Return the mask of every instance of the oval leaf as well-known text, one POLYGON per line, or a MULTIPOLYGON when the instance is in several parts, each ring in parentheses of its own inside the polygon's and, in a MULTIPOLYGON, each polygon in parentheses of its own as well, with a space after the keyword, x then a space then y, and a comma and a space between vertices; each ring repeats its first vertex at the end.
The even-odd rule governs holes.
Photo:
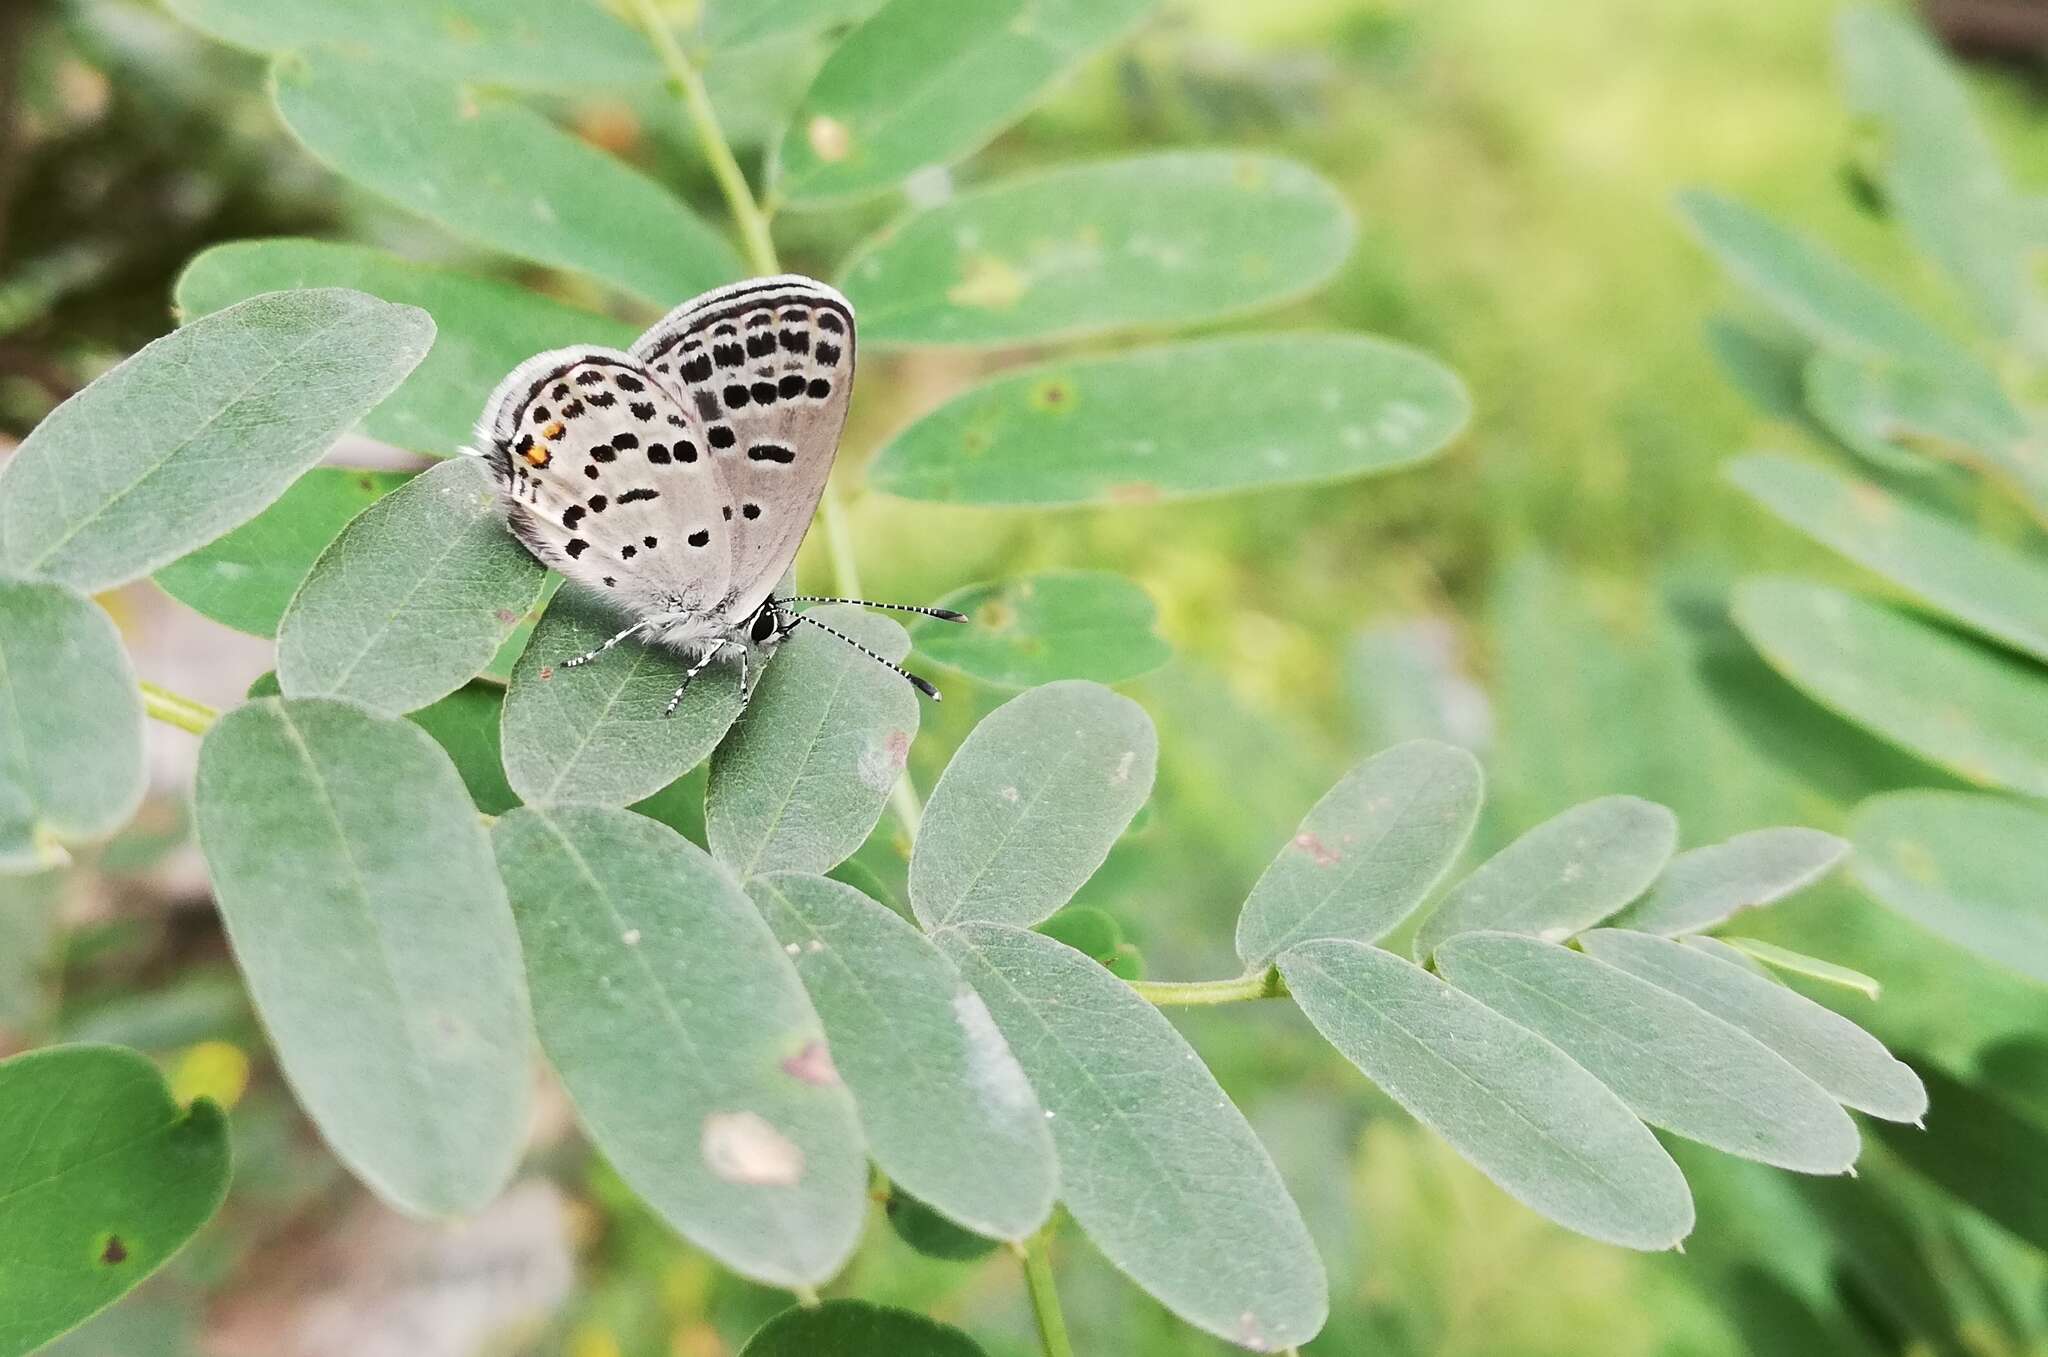
POLYGON ((703 34, 707 45, 716 51, 726 51, 782 39, 817 33, 832 27, 866 19, 879 5, 881 0, 704 0, 703 34))
POLYGON ((933 6, 926 0, 891 0, 837 45, 800 103, 772 164, 776 195, 799 205, 865 195, 890 188, 919 169, 946 164, 972 153, 1035 104, 1049 86, 1096 49, 1116 39, 1150 8, 1155 0, 986 0, 971 7, 933 6))
POLYGON ((748 893, 792 958, 824 1025, 831 1056, 820 1065, 836 1069, 856 1099, 872 1155, 890 1181, 933 1209, 982 1235, 1019 1241, 1046 1222, 1058 1177, 1052 1141, 1040 1103, 982 1002, 930 940, 890 910, 848 885, 815 876, 777 872, 748 883, 748 893))
POLYGON ((578 270, 661 307, 730 279, 743 271, 731 247, 659 184, 560 129, 530 109, 386 64, 348 61, 328 51, 282 59, 274 70, 275 99, 286 124, 311 152, 348 178, 466 238, 541 265, 578 270))
MULTIPOLYGON (((840 640, 815 628, 799 627, 766 663, 748 706, 713 758, 705 805, 710 850, 742 879, 764 871, 824 873, 852 854, 874 828, 905 763, 921 717, 916 693, 904 680, 840 640)), ((869 648, 899 663, 909 651, 909 641, 898 624, 850 606, 819 609, 815 615, 869 648)))
POLYGON ((1785 972, 1823 983, 1854 990, 1873 1000, 1880 996, 1881 986, 1873 977, 1850 968, 1759 939, 1735 936, 1710 938, 1697 937, 1686 939, 1689 944, 1704 947, 1712 953, 1715 945, 1723 946, 1750 965, 1760 967, 1766 975, 1774 971, 1785 972))
POLYGON ((1437 964, 1445 978, 1505 1017, 1549 1039, 1613 1090, 1648 1123, 1738 1156, 1806 1173, 1843 1173, 1854 1163, 1859 1147, 1855 1125, 1822 1087, 1748 1034, 1683 999, 1604 962, 1540 939, 1504 933, 1467 933, 1436 949, 1437 964))
POLYGON ((1772 903, 1808 886, 1828 873, 1847 853, 1849 844, 1833 835, 1797 826, 1745 832, 1722 843, 1689 850, 1673 859, 1646 896, 1619 914, 1616 926, 1661 935, 1692 933, 1716 926, 1742 910, 1772 903))
POLYGON ((905 498, 982 505, 1139 504, 1378 474, 1413 464, 1440 450, 1466 423, 1470 403, 1457 377, 1420 352, 1359 335, 1289 335, 1227 338, 1149 349, 1110 358, 1078 358, 1005 375, 958 397, 904 431, 877 456, 869 471, 875 487, 905 498), (1247 417, 1243 392, 1261 392, 1259 418, 1247 417))
POLYGON ((1821 585, 1786 579, 1750 579, 1737 586, 1733 619, 1772 667, 1809 695, 1890 742, 1969 781, 2048 796, 2048 683, 2024 662, 1864 598, 1821 585))
POLYGON ((1388 933, 1417 908, 1460 856, 1475 824, 1481 803, 1483 777, 1477 761, 1466 751, 1430 740, 1415 740, 1385 750, 1347 775, 1309 813, 1296 834, 1256 883, 1239 917, 1236 936, 1239 955, 1251 967, 1264 968, 1283 950, 1310 939, 1349 938, 1371 943, 1388 933))
POLYGON ((1614 796, 1583 803, 1528 831, 1460 882, 1424 922, 1415 941, 1416 957, 1426 961, 1440 944, 1459 933, 1476 930, 1525 933, 1558 942, 1604 920, 1643 892, 1670 860, 1676 841, 1677 819, 1668 808, 1635 797, 1614 796))
POLYGON ((884 1307, 859 1300, 835 1299, 816 1306, 792 1308, 775 1317, 748 1340, 739 1357, 986 1357, 984 1350, 961 1331, 912 1312, 884 1307))
POLYGON ((0 872, 32 872, 63 860, 60 844, 104 839, 130 820, 141 804, 146 784, 142 703, 134 674, 111 618, 89 600, 62 586, 0 578, 0 872))
POLYGON ((2041 887, 2048 878, 2048 816, 2035 806, 1991 796, 1929 791, 1891 793, 1865 801, 1856 811, 1848 833, 1856 848, 1851 870, 1856 879, 1876 900, 1939 936, 1992 962, 2048 985, 2048 900, 2041 887))
POLYGON ((1611 1090, 1545 1039, 1517 1025, 1403 958, 1356 941, 1330 939, 1299 944, 1280 955, 1278 965, 1292 995, 1318 1031, 1384 1091, 1517 1200, 1569 1229, 1606 1242, 1648 1251, 1674 1247, 1692 1228, 1695 1214, 1684 1176, 1649 1131, 1611 1090))
POLYGON ((136 1052, 112 1046, 74 1045, 44 1048, 0 1062, 0 1145, 6 1146, 0 1191, 0 1353, 26 1354, 79 1324, 133 1288, 170 1259, 219 1208, 230 1177, 228 1128, 221 1110, 208 1099, 178 1107, 152 1063, 136 1052))
POLYGON ((1981 634, 2048 661, 2048 567, 1997 545, 1975 529, 1890 494, 1875 484, 1838 475, 1821 467, 1778 456, 1758 455, 1738 459, 1728 470, 1732 480, 1773 513, 1816 540, 1913 593, 1981 634))
POLYGON ((344 432, 397 386, 433 343, 433 324, 423 312, 343 289, 313 289, 260 296, 156 340, 59 407, 32 432, 0 472, 0 569, 59 580, 91 593, 141 577, 214 539, 272 504, 344 432))
POLYGON ((843 271, 846 291, 860 309, 862 341, 869 344, 1016 344, 1132 327, 1176 325, 1254 309, 1307 293, 1328 278, 1348 255, 1356 229, 1345 201, 1329 183, 1301 165, 1274 157, 1222 152, 1181 152, 1053 169, 961 195, 899 223, 859 250, 843 271))
POLYGON ((836 1274, 856 1243, 866 1204, 867 1168, 854 1106, 825 1052, 825 1036, 789 959, 740 889, 709 857, 666 827, 629 811, 567 806, 517 809, 498 821, 492 833, 522 937, 541 1039, 593 1139, 629 1185, 685 1237, 746 1277, 776 1285, 816 1285, 836 1274))
POLYGON ((988 715, 962 744, 931 794, 911 859, 908 886, 913 912, 928 929, 975 919, 1029 926, 1054 914, 1100 865, 1151 791, 1156 766, 1156 736, 1150 719, 1137 704, 1093 683, 1066 681, 1030 690, 988 715))
POLYGON ((1822 352, 1809 359, 1804 372, 1805 402, 1813 417, 1836 439, 1879 468, 1893 473, 1924 474, 1944 462, 1960 463, 2004 481, 2030 502, 2038 518, 2048 511, 2048 464, 2035 452, 2028 420, 1989 380, 1961 380, 1940 370, 1822 352))
POLYGON ((286 696, 350 697, 380 710, 399 713, 433 703, 483 671, 540 596, 547 573, 508 532, 495 507, 493 492, 482 468, 464 458, 434 466, 365 511, 324 551, 279 622, 276 674, 286 696))
POLYGON ((976 923, 941 931, 939 941, 986 1003, 1048 1112, 1059 1159, 1062 1201, 1099 1250, 1141 1287, 1191 1324, 1258 1352, 1302 1344, 1321 1328, 1327 1313, 1327 1283, 1302 1219, 1265 1150, 1194 1051, 1161 1014, 1097 964, 1048 937, 999 925, 976 923))
POLYGON ((346 287, 423 309, 432 317, 438 333, 432 349, 409 378, 362 422, 364 431, 375 438, 437 456, 447 456, 470 441, 484 398, 515 366, 537 352, 576 345, 629 346, 636 331, 611 318, 572 308, 517 287, 450 271, 426 267, 371 247, 298 239, 233 242, 202 252, 186 268, 176 284, 176 303, 187 319, 219 310, 256 294, 287 288, 329 286, 346 287))
POLYGON ((410 479, 406 474, 317 466, 296 480, 280 499, 241 527, 156 572, 153 579, 164 591, 206 617, 252 635, 273 637, 287 606, 320 555, 359 513, 410 479))
POLYGON ((524 1143, 530 1091, 530 1028, 517 939, 487 839, 448 757, 417 727, 331 699, 256 700, 220 718, 201 746, 195 798, 198 830, 230 941, 288 1081, 338 1157, 393 1206, 428 1217, 478 1210, 508 1181, 524 1143))
POLYGON ((1584 935, 1581 943, 1588 954, 1681 997, 1758 1039, 1846 1105, 1890 1121, 1917 1122, 1927 1109, 1927 1094, 1918 1077, 1863 1028, 1780 984, 1699 949, 1643 933, 1600 928, 1584 935))
POLYGON ((571 588, 558 591, 512 672, 505 699, 502 736, 505 770, 510 785, 526 802, 575 801, 623 805, 651 796, 706 758, 736 720, 743 705, 736 665, 716 664, 701 673, 671 718, 662 714, 688 666, 678 653, 630 639, 590 664, 565 669, 564 662, 591 650, 622 629, 623 619, 583 591, 571 588))
POLYGON ((519 803, 504 776, 501 749, 501 718, 504 695, 503 687, 479 680, 466 685, 438 701, 409 714, 408 718, 428 733, 449 755, 478 810, 487 815, 501 815, 519 803))
POLYGON ((991 686, 1018 689, 1063 679, 1084 679, 1103 684, 1120 683, 1155 670, 1171 658, 1171 648, 1155 633, 1156 608, 1141 586, 1116 574, 1087 571, 1052 571, 969 587, 947 595, 935 604, 968 615, 969 626, 920 618, 909 629, 915 650, 934 662, 991 686))

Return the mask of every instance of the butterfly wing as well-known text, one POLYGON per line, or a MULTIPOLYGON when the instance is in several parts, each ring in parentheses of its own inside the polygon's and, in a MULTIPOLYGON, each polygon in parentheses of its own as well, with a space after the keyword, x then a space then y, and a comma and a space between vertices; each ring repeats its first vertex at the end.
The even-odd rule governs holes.
POLYGON ((541 563, 611 599, 638 617, 663 612, 697 613, 717 610, 731 590, 734 537, 729 498, 707 454, 700 428, 639 360, 622 351, 588 347, 542 353, 517 367, 492 396, 477 433, 511 529, 541 563))
POLYGON ((855 360, 854 310, 838 290, 798 274, 746 280, 705 294, 678 307, 634 343, 633 353, 673 395, 704 434, 703 445, 736 513, 732 520, 730 618, 744 618, 771 594, 796 556, 829 477, 848 411, 855 360))

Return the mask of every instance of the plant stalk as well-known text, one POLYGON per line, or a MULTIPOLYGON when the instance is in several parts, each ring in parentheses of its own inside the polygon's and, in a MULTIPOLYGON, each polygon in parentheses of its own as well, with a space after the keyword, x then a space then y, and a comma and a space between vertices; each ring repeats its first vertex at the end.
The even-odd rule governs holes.
POLYGON ((1066 1328, 1046 1247, 1050 1232, 1049 1227, 1032 1240, 1010 1246, 1022 1265, 1027 1289, 1045 1357, 1073 1357, 1073 1349, 1066 1328))
POLYGON ((141 681, 138 685, 142 693, 146 715, 194 734, 203 736, 219 717, 217 709, 147 681, 141 681))
POLYGON ((1270 966, 1234 979, 1190 982, 1136 981, 1127 982, 1136 994, 1157 1006, 1215 1005, 1248 1000, 1286 997, 1289 992, 1277 969, 1270 966))

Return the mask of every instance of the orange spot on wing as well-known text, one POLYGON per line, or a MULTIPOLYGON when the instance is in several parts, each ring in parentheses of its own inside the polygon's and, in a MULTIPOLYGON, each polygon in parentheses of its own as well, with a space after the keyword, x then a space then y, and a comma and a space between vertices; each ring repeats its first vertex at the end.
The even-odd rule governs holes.
POLYGON ((549 440, 561 438, 566 428, 562 421, 557 420, 552 422, 541 431, 542 437, 549 440))

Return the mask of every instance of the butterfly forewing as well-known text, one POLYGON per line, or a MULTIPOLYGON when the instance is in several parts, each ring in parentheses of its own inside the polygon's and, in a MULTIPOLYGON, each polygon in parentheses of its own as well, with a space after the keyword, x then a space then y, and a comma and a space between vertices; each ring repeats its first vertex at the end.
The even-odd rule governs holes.
POLYGON ((835 289, 805 277, 788 275, 750 280, 705 294, 681 305, 634 343, 633 353, 674 396, 703 435, 703 449, 732 509, 729 617, 743 619, 770 595, 794 559, 828 479, 848 410, 856 355, 852 306, 835 289))
POLYGON ((710 458, 702 427, 638 357, 595 347, 548 352, 525 362, 493 393, 482 432, 509 526, 541 562, 639 615, 710 612, 721 607, 731 592, 737 511, 710 458))

